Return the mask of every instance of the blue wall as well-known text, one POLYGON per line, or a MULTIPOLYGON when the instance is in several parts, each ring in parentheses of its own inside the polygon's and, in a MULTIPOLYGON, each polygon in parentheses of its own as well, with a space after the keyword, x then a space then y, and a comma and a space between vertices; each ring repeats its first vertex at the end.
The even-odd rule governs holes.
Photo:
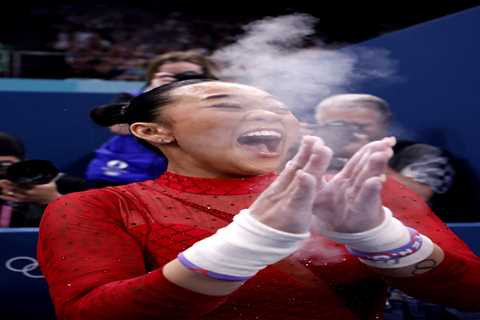
POLYGON ((117 93, 137 91, 141 84, 136 82, 125 82, 90 80, 81 80, 75 81, 2 79, 0 83, 0 130, 14 135, 24 140, 29 158, 47 159, 52 161, 63 170, 69 169, 73 163, 80 161, 107 139, 110 135, 108 130, 94 125, 89 118, 89 111, 94 106, 110 102, 117 93))
POLYGON ((372 82, 361 89, 363 91, 383 97, 390 102, 397 121, 415 139, 444 148, 452 152, 455 156, 466 159, 475 170, 477 175, 480 175, 480 150, 478 141, 480 134, 480 7, 472 9, 376 38, 362 44, 362 46, 371 46, 391 51, 392 58, 398 61, 399 74, 402 79, 391 83, 372 82))

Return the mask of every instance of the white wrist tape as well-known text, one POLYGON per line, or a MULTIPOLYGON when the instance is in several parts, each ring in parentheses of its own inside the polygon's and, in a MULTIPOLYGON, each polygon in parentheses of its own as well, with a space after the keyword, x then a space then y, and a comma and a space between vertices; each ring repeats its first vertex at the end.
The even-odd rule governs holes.
POLYGON ((245 280, 254 275, 260 270, 271 264, 277 262, 297 250, 301 241, 309 238, 309 233, 295 234, 281 231, 270 227, 258 221, 250 215, 249 210, 242 210, 234 218, 232 223, 218 231, 213 235, 196 243, 179 255, 179 259, 183 264, 191 269, 198 268, 202 272, 219 279, 228 280, 245 280))
POLYGON ((344 233, 328 231, 322 231, 322 234, 332 240, 349 246, 357 250, 370 252, 383 251, 396 248, 408 242, 409 238, 410 238, 408 230, 398 219, 394 218, 391 211, 387 208, 383 207, 385 217, 382 223, 376 227, 359 233, 344 233))
POLYGON ((385 219, 380 225, 374 228, 363 232, 355 233, 342 233, 327 231, 322 232, 325 236, 334 241, 345 244, 350 251, 357 254, 363 263, 380 268, 399 268, 417 263, 430 256, 434 248, 432 241, 426 236, 418 234, 415 230, 407 228, 403 223, 394 217, 388 208, 383 207, 385 214, 385 219), (357 253, 362 253, 369 259, 364 259, 361 254, 357 253))

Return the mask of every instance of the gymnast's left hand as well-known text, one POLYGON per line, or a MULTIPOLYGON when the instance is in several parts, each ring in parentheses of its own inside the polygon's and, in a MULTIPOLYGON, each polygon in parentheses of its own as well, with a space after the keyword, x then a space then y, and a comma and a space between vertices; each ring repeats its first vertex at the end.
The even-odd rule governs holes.
POLYGON ((317 176, 317 194, 313 206, 312 230, 320 232, 324 231, 348 233, 362 232, 373 228, 381 224, 384 218, 384 213, 382 208, 381 193, 389 160, 393 154, 392 148, 396 141, 393 137, 371 142, 361 148, 347 163, 344 168, 330 179, 317 176))

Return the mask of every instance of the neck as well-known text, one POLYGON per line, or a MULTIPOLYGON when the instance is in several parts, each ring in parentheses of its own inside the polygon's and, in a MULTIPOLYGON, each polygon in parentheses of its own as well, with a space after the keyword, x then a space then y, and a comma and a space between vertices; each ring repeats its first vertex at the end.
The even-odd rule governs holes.
POLYGON ((222 171, 217 168, 214 170, 209 166, 203 164, 196 161, 187 155, 183 155, 180 157, 171 157, 166 154, 166 155, 169 160, 167 171, 180 175, 189 177, 193 177, 213 179, 237 179, 249 177, 259 175, 254 173, 250 174, 236 174, 222 171))
POLYGON ((212 179, 238 179, 263 175, 272 172, 270 171, 261 171, 253 164, 250 169, 248 166, 236 167, 228 166, 228 170, 225 170, 225 164, 219 163, 202 162, 174 146, 168 146, 161 149, 162 153, 168 158, 168 166, 167 170, 172 173, 188 177, 192 177, 212 179))
POLYGON ((198 166, 194 166, 186 165, 183 163, 177 163, 173 164, 169 163, 167 170, 170 172, 180 175, 190 177, 208 178, 215 179, 228 179, 243 178, 241 176, 226 174, 219 172, 214 172, 205 169, 198 166))

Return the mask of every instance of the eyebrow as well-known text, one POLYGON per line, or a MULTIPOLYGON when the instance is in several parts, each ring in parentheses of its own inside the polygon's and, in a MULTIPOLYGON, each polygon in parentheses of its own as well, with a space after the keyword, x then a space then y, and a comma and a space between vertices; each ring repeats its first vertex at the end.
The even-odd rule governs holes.
MULTIPOLYGON (((210 100, 228 98, 233 98, 244 97, 244 95, 240 94, 214 94, 201 99, 204 100, 210 100)), ((272 99, 276 100, 276 98, 270 95, 267 95, 262 98, 267 99, 272 99)))
POLYGON ((234 109, 241 109, 243 108, 241 104, 235 103, 223 103, 219 102, 221 103, 215 103, 208 105, 204 106, 204 108, 213 109, 217 108, 234 109))
POLYGON ((223 98, 238 97, 242 95, 223 94, 216 94, 214 95, 208 96, 202 99, 202 100, 206 100, 221 99, 223 98))

